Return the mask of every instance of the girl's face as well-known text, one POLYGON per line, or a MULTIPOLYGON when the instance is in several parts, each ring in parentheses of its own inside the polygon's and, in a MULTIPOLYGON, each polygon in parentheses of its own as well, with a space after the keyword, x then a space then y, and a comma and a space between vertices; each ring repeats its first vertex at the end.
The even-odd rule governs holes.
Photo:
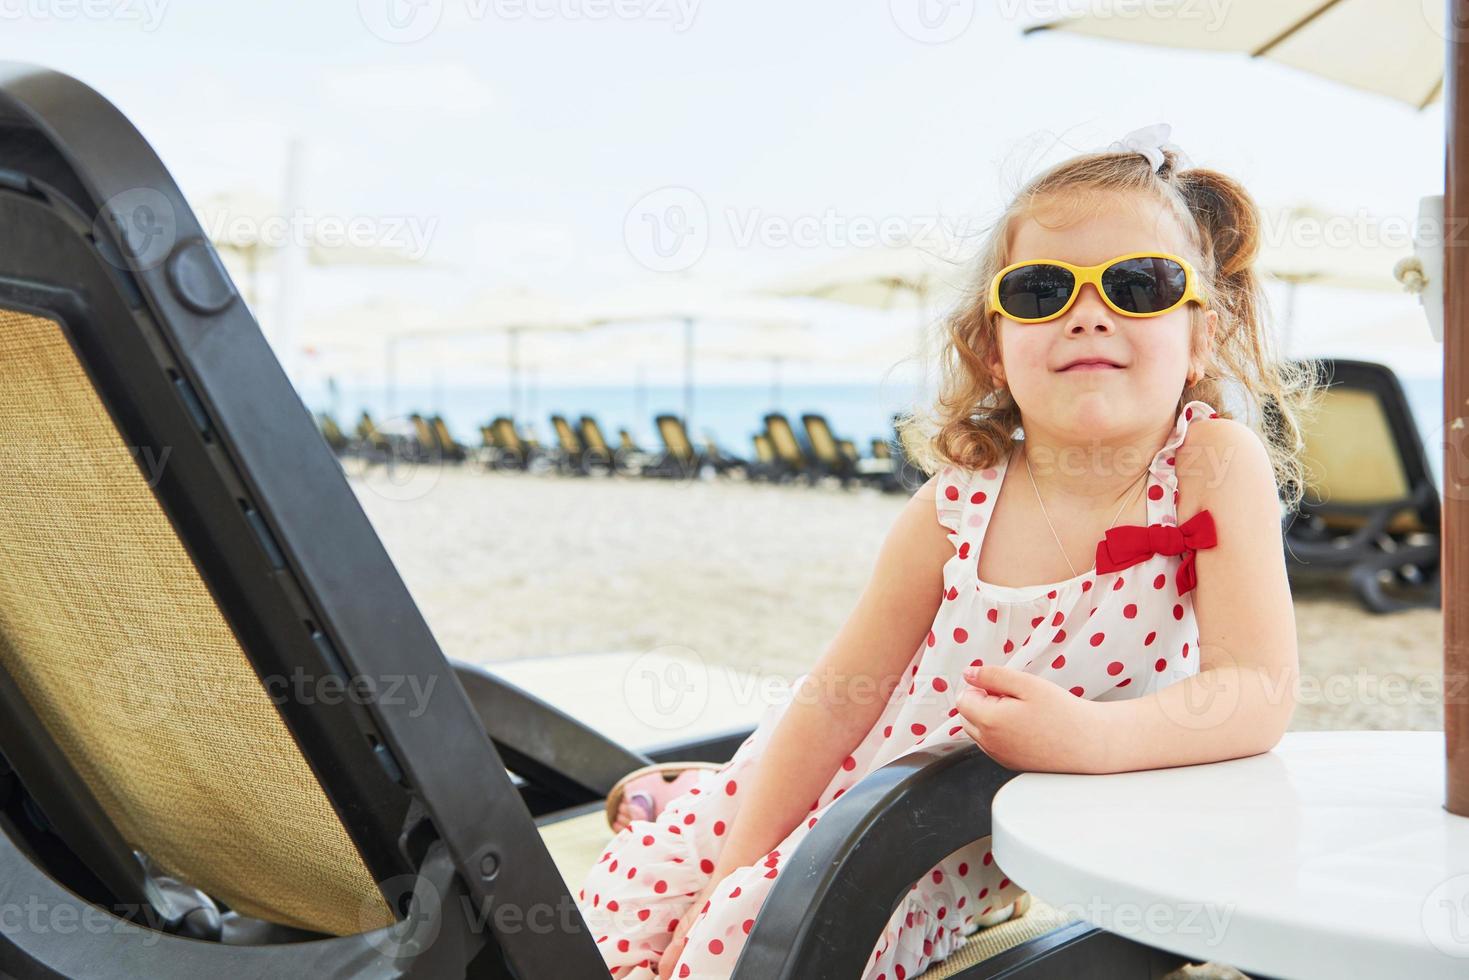
MULTIPOLYGON (((1110 310, 1093 284, 1086 284, 1065 315, 1044 323, 1028 324, 997 316, 1000 359, 990 365, 1002 383, 1008 386, 1028 426, 1040 426, 1054 437, 1092 440, 1151 430, 1172 413, 1191 373, 1202 374, 1204 359, 1191 355, 1190 303, 1163 315, 1146 318, 1125 317, 1110 310), (1077 365, 1086 360, 1109 362, 1103 365, 1077 365)), ((1009 263, 1051 258, 1079 265, 1094 265, 1126 253, 1159 250, 1191 258, 1186 236, 1169 210, 1149 196, 1116 193, 1098 209, 1062 223, 1045 213, 1021 220, 1014 233, 1009 263)), ((1207 351, 1217 313, 1206 315, 1207 351)))

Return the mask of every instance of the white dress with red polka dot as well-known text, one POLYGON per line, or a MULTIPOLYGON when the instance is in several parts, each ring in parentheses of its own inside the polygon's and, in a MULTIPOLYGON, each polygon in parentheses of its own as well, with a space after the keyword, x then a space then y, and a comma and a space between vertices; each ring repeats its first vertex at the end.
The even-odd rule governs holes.
MULTIPOLYGON (((686 907, 707 883, 742 798, 741 783, 782 716, 785 703, 769 706, 757 727, 722 769, 703 771, 694 787, 668 803, 652 822, 635 820, 612 839, 578 891, 578 901, 614 979, 649 980, 680 919, 697 914, 675 975, 703 980, 729 976, 765 897, 791 854, 836 798, 868 773, 914 750, 969 741, 956 716, 963 669, 973 663, 1000 664, 1044 677, 1081 697, 1105 701, 1143 696, 1198 672, 1198 635, 1189 592, 1179 593, 1183 555, 1156 553, 1117 571, 1100 573, 1095 569, 1062 582, 1022 587, 995 586, 977 578, 978 557, 1009 458, 997 468, 976 472, 946 466, 938 475, 936 517, 951 535, 956 551, 944 566, 944 596, 930 631, 905 668, 911 679, 896 689, 873 727, 812 802, 809 814, 763 859, 729 873, 701 910, 686 907)), ((968 934, 1002 915, 1025 892, 994 863, 987 836, 951 853, 911 886, 876 942, 863 980, 910 978, 953 952, 968 934)), ((1196 400, 1186 406, 1169 438, 1150 464, 1146 495, 1149 526, 1177 526, 1175 456, 1192 419, 1215 414, 1208 404, 1196 400)))

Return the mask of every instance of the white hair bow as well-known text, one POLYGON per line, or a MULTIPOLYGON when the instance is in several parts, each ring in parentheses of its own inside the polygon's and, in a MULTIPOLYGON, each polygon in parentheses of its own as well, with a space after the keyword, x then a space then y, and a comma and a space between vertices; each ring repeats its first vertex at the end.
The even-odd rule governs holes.
POLYGON ((1187 169, 1191 164, 1181 148, 1168 141, 1171 131, 1171 125, 1165 122, 1162 122, 1134 130, 1119 140, 1112 142, 1105 150, 1109 152, 1134 152, 1147 157, 1155 173, 1165 162, 1164 151, 1171 150, 1177 158, 1176 170, 1187 169))

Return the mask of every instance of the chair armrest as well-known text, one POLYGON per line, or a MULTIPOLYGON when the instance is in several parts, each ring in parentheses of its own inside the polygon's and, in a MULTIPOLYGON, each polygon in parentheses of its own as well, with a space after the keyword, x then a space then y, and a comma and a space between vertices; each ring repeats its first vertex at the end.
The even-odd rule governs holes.
POLYGON ((575 805, 604 797, 620 777, 637 768, 653 763, 651 758, 622 746, 526 690, 478 666, 452 660, 455 676, 507 767, 529 781, 567 799, 567 805, 575 805))
POLYGON ((733 980, 845 980, 862 975, 884 925, 912 883, 952 852, 991 833, 990 803, 998 789, 1017 774, 1001 766, 974 744, 957 742, 904 755, 863 778, 830 807, 794 852, 762 906, 735 967, 733 980))

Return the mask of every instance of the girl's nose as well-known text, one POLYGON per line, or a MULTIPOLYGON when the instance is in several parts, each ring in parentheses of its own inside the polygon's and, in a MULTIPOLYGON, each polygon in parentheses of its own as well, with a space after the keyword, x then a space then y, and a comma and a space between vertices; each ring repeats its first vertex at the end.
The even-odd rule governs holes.
POLYGON ((1066 316, 1066 333, 1070 336, 1080 336, 1088 334, 1099 334, 1104 335, 1114 333, 1116 329, 1115 314, 1106 304, 1094 284, 1088 283, 1081 287, 1081 291, 1066 316))

